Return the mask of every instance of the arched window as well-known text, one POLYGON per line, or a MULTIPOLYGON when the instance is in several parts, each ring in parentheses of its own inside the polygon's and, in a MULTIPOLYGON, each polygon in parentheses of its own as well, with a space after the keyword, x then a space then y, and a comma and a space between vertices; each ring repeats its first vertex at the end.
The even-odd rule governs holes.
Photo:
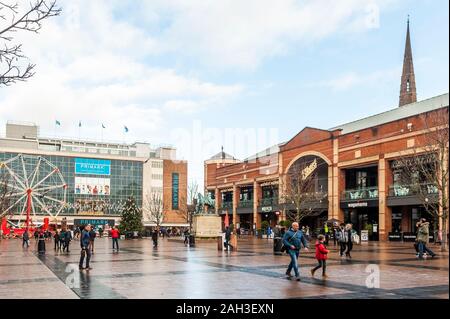
POLYGON ((409 92, 410 92, 410 81, 408 78, 406 85, 406 91, 409 92))

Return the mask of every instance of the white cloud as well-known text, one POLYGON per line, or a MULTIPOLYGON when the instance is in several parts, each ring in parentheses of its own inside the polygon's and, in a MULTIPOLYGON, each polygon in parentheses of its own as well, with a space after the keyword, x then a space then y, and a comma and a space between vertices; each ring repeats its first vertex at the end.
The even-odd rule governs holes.
POLYGON ((164 24, 157 37, 163 51, 173 52, 198 58, 202 63, 220 68, 231 67, 250 69, 256 68, 264 59, 274 56, 286 54, 293 45, 305 45, 339 32, 357 32, 378 27, 380 9, 397 0, 372 0, 368 1, 354 0, 309 0, 305 1, 287 0, 274 1, 270 0, 226 0, 222 1, 210 0, 170 1, 157 0, 147 2, 143 5, 146 10, 141 10, 143 19, 148 15, 153 22, 156 14, 164 24))
MULTIPOLYGON (((34 121, 42 126, 42 133, 53 133, 53 123, 56 118, 64 124, 56 132, 63 135, 78 136, 78 120, 83 121, 82 137, 99 138, 102 122, 106 124, 105 139, 123 139, 123 124, 130 128, 129 141, 153 137, 161 131, 173 111, 183 111, 192 113, 230 98, 240 93, 243 88, 241 85, 221 85, 202 80, 196 77, 183 75, 172 69, 153 66, 144 58, 158 52, 157 42, 142 29, 117 17, 117 9, 124 3, 117 1, 67 1, 58 1, 63 7, 63 14, 59 17, 46 20, 39 35, 28 33, 17 33, 17 41, 23 43, 25 52, 32 62, 37 64, 35 76, 26 83, 20 83, 0 90, 0 120, 10 120, 34 121)), ((23 2, 24 8, 29 4, 23 2)))
POLYGON ((334 91, 343 91, 351 89, 357 86, 366 85, 374 85, 381 81, 385 81, 390 80, 399 79, 401 74, 401 66, 392 68, 380 70, 370 73, 366 74, 362 74, 354 72, 350 72, 340 75, 335 78, 310 84, 309 87, 323 87, 328 88, 334 91))

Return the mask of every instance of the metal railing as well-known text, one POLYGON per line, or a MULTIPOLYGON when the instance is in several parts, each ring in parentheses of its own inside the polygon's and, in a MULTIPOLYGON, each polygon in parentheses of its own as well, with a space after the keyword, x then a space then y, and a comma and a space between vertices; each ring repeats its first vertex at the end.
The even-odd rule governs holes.
POLYGON ((279 204, 279 200, 278 197, 266 197, 261 199, 259 204, 261 205, 259 206, 270 206, 277 205, 279 204))
POLYGON ((349 190, 345 190, 343 193, 343 199, 346 200, 364 200, 377 199, 379 195, 378 192, 378 186, 374 186, 376 187, 371 187, 359 189, 349 190))
POLYGON ((242 200, 244 201, 239 201, 238 206, 240 208, 249 208, 253 207, 253 200, 242 200))
POLYGON ((397 185, 389 186, 389 196, 394 197, 414 196, 415 195, 422 194, 437 195, 439 192, 437 186, 431 183, 426 183, 422 184, 399 185, 397 185))
POLYGON ((231 202, 222 202, 221 204, 221 208, 224 209, 232 209, 233 207, 233 203, 231 202))

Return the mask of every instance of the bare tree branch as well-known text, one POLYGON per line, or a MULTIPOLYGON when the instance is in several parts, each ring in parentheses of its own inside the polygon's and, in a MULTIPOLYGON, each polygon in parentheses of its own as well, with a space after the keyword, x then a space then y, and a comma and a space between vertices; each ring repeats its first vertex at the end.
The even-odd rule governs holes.
POLYGON ((161 193, 155 192, 147 193, 144 198, 143 203, 143 212, 149 221, 157 226, 158 232, 160 227, 164 221, 165 216, 163 208, 163 197, 161 193))
POLYGON ((287 174, 283 175, 281 179, 279 202, 285 211, 287 217, 292 221, 301 222, 304 218, 316 213, 315 210, 315 204, 326 198, 326 194, 322 193, 318 190, 315 189, 317 177, 317 161, 309 162, 303 161, 299 161, 290 168, 287 174))
POLYGON ((38 0, 30 4, 30 8, 21 15, 18 3, 10 4, 0 1, 0 21, 6 22, 0 25, 0 40, 4 40, 4 48, 0 50, 0 86, 7 86, 20 81, 25 81, 34 75, 35 64, 20 62, 27 59, 22 53, 22 44, 8 45, 14 38, 14 34, 19 31, 26 31, 36 33, 42 28, 42 22, 46 19, 52 17, 57 16, 61 13, 61 9, 56 6, 56 0, 51 1, 43 0, 38 0))
POLYGON ((407 156, 400 158, 396 161, 397 171, 393 173, 398 175, 400 185, 394 185, 394 196, 407 194, 417 196, 425 209, 435 219, 435 226, 441 224, 442 228, 442 249, 447 250, 447 227, 449 203, 448 191, 449 171, 448 153, 449 149, 449 116, 448 107, 435 112, 424 114, 421 118, 426 128, 423 134, 417 138, 418 142, 414 148, 412 156, 407 156))

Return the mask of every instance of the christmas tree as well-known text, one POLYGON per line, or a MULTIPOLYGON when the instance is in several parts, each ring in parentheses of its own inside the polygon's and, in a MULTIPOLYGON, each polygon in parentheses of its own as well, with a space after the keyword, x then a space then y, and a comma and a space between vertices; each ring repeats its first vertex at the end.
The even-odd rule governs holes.
POLYGON ((132 232, 136 231, 141 232, 143 228, 142 217, 142 213, 141 209, 137 206, 134 198, 130 196, 126 201, 122 208, 121 213, 121 220, 120 224, 119 229, 121 233, 132 232))

